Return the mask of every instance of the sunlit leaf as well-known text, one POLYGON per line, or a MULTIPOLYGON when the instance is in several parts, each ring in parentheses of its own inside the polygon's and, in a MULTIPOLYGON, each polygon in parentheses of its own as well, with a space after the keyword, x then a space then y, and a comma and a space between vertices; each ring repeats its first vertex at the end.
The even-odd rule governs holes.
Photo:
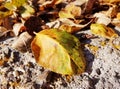
POLYGON ((20 34, 19 38, 13 42, 12 47, 13 48, 18 50, 22 52, 27 52, 28 48, 30 45, 32 38, 33 37, 26 32, 22 32, 24 33, 20 34))
POLYGON ((109 39, 114 37, 118 36, 113 29, 102 24, 91 24, 90 28, 92 33, 96 35, 104 37, 109 39))
POLYGON ((60 11, 59 13, 59 17, 62 18, 74 18, 74 16, 70 13, 67 11, 60 11))
MULTIPOLYGON (((22 7, 26 6, 25 9, 26 8, 28 13, 25 14, 29 14, 33 12, 33 8, 32 10, 29 5, 29 7, 27 6, 25 5, 27 5, 26 1, 28 0, 12 0, 8 2, 5 2, 4 5, 3 3, 1 7, 7 9, 9 11, 2 12, 4 11, 0 11, 0 18, 3 18, 13 14, 14 11, 20 7, 21 7, 24 6, 22 7), (29 10, 28 11, 28 9, 29 9, 29 10)), ((19 10, 19 12, 20 12, 20 11, 19 10)))
POLYGON ((16 8, 16 6, 14 5, 11 4, 13 3, 8 2, 4 4, 4 7, 8 9, 9 10, 15 10, 16 8))
POLYGON ((115 3, 120 2, 120 0, 99 0, 100 2, 105 3, 115 3))
POLYGON ((70 4, 66 6, 65 9, 59 12, 59 17, 62 18, 75 18, 76 16, 80 16, 81 14, 81 8, 77 6, 74 5, 74 4, 70 4))
POLYGON ((120 50, 120 37, 117 37, 117 38, 111 41, 112 46, 117 49, 120 50))
POLYGON ((58 4, 62 2, 62 0, 54 0, 52 1, 54 4, 58 4))
POLYGON ((114 45, 113 43, 113 47, 119 50, 120 50, 120 45, 114 45))
POLYGON ((75 26, 65 25, 64 24, 60 26, 60 29, 64 31, 66 31, 70 33, 73 33, 78 31, 82 28, 84 27, 79 27, 75 26))
POLYGON ((118 13, 117 14, 117 19, 120 20, 120 12, 118 13))
POLYGON ((25 4, 27 0, 12 0, 12 4, 16 6, 17 7, 19 7, 25 4))
POLYGON ((85 27, 90 23, 91 23, 92 20, 89 22, 85 24, 77 24, 73 22, 73 21, 66 18, 62 18, 64 19, 60 19, 60 20, 62 24, 59 28, 64 31, 66 31, 70 33, 73 33, 79 31, 83 28, 85 27))
POLYGON ((94 17, 98 18, 97 19, 96 23, 107 25, 110 24, 111 20, 108 16, 105 16, 107 15, 102 13, 98 12, 100 13, 96 13, 95 12, 94 17))
POLYGON ((10 2, 8 2, 4 4, 4 7, 8 9, 9 10, 13 10, 19 7, 24 5, 25 4, 27 0, 13 0, 10 2))
POLYGON ((44 30, 36 34, 36 36, 32 42, 31 45, 32 50, 36 60, 38 64, 48 69, 57 73, 68 75, 76 74, 80 73, 79 74, 85 71, 85 59, 83 55, 82 51, 80 47, 80 43, 78 39, 72 35, 64 31, 60 31, 56 29, 51 29, 47 30, 44 30))
POLYGON ((8 11, 4 12, 0 11, 0 19, 4 18, 12 14, 12 11, 8 11))
POLYGON ((110 3, 113 3, 120 2, 120 0, 109 0, 110 3))
POLYGON ((22 6, 24 7, 24 10, 21 10, 21 16, 24 18, 29 17, 35 12, 33 8, 29 5, 25 4, 27 5, 22 6))

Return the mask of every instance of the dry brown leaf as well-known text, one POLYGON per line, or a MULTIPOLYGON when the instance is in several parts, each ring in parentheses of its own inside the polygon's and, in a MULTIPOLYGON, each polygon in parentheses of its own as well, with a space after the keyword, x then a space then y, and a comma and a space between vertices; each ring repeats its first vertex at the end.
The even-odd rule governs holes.
POLYGON ((75 22, 71 20, 66 18, 59 18, 61 19, 57 19, 56 21, 45 24, 51 28, 58 28, 65 31, 70 32, 68 33, 73 33, 78 31, 85 27, 92 22, 92 20, 89 22, 85 24, 82 24, 84 25, 73 23, 75 22))
POLYGON ((61 19, 60 21, 62 22, 61 26, 59 28, 62 30, 66 31, 70 33, 73 33, 78 31, 85 27, 89 24, 91 23, 91 21, 85 24, 82 24, 84 25, 74 23, 72 20, 66 19, 61 19))
POLYGON ((7 17, 3 19, 3 25, 6 29, 11 30, 12 28, 12 23, 13 25, 12 18, 8 17, 7 17))
POLYGON ((0 26, 0 37, 5 36, 7 36, 7 33, 12 31, 13 30, 8 30, 4 27, 0 26))
POLYGON ((93 8, 94 5, 97 0, 88 0, 86 3, 84 11, 84 14, 88 14, 92 12, 93 8))
POLYGON ((46 25, 50 28, 59 28, 61 24, 60 20, 59 19, 55 20, 56 21, 46 23, 46 25))
MULTIPOLYGON (((43 1, 42 4, 39 9, 43 11, 44 10, 47 8, 53 7, 58 4, 62 2, 62 0, 53 0, 51 1, 43 1)), ((40 4, 40 1, 39 2, 40 4)))
POLYGON ((4 57, 4 59, 0 59, 0 65, 1 67, 4 63, 9 61, 10 59, 11 58, 4 57))
POLYGON ((33 37, 26 32, 24 32, 18 37, 17 41, 16 39, 15 41, 12 45, 12 47, 22 52, 26 52, 28 49, 28 48, 30 45, 32 38, 33 37))
POLYGON ((24 24, 22 23, 17 23, 13 25, 13 31, 16 37, 17 36, 20 34, 20 30, 23 25, 24 27, 24 24))
POLYGON ((116 18, 114 19, 113 19, 111 23, 116 26, 120 27, 120 20, 116 18))
POLYGON ((104 11, 106 16, 111 17, 109 18, 113 18, 116 17, 118 8, 117 5, 112 5, 112 7, 111 7, 106 11, 104 11))
POLYGON ((96 23, 107 25, 111 23, 111 19, 104 14, 100 12, 99 13, 95 13, 94 16, 94 17, 98 18, 97 19, 96 23))
POLYGON ((76 0, 70 3, 78 6, 80 6, 87 2, 89 0, 76 0))

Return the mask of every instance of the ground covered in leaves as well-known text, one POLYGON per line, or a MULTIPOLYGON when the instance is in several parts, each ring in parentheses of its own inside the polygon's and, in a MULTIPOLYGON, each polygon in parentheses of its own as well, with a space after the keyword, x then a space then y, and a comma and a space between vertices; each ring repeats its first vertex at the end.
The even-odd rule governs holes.
POLYGON ((120 0, 31 0, 29 1, 25 0, 21 0, 21 2, 18 0, 5 1, 1 0, 0 3, 0 89, 119 89, 120 85, 120 9, 119 11, 120 5, 120 0), (69 76, 64 75, 52 72, 41 66, 37 63, 33 54, 30 46, 31 42, 34 38, 36 33, 42 30, 48 29, 52 29, 54 28, 65 31, 75 36, 80 40, 81 44, 81 48, 85 57, 86 64, 86 68, 84 72, 80 74, 69 76))

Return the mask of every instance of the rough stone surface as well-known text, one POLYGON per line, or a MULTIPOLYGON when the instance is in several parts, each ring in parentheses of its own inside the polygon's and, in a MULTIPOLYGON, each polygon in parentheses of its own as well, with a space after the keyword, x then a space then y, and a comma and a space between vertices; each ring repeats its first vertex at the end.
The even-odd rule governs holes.
MULTIPOLYGON (((0 39, 0 89, 120 89, 120 50, 117 49, 112 46, 109 41, 104 38, 100 38, 100 37, 83 41, 82 43, 85 44, 85 48, 83 48, 84 53, 86 58, 87 64, 86 72, 85 72, 80 75, 75 75, 68 79, 64 76, 51 72, 37 65, 33 56, 30 50, 28 52, 24 53, 22 53, 12 48, 11 46, 14 40, 16 40, 16 38, 12 38, 8 37, 3 40, 0 39), (103 43, 106 45, 101 45, 103 43)), ((119 40, 115 40, 120 42, 120 41, 119 40)))

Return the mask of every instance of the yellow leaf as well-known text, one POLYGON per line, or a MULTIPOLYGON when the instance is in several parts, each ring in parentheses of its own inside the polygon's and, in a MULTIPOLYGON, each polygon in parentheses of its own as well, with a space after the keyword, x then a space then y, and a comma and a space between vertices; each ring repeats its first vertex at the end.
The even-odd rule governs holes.
POLYGON ((85 24, 77 24, 72 21, 72 20, 65 18, 61 18, 60 21, 62 25, 58 28, 61 30, 66 31, 70 33, 73 33, 79 31, 83 28, 87 26, 87 25, 91 23, 92 20, 89 22, 85 24))
POLYGON ((13 10, 19 7, 24 5, 25 4, 27 0, 11 0, 11 2, 8 2, 4 4, 4 7, 8 9, 9 10, 13 10))
POLYGON ((62 31, 55 29, 50 29, 48 30, 44 30, 36 34, 36 36, 32 42, 31 45, 32 50, 36 60, 38 64, 54 72, 66 75, 79 74, 85 71, 85 59, 83 55, 82 50, 80 48, 80 44, 78 39, 72 35, 64 31, 62 31))
POLYGON ((59 17, 62 18, 74 18, 74 16, 70 13, 67 11, 60 11, 59 13, 59 17))
POLYGON ((113 47, 119 50, 120 50, 120 45, 114 45, 113 43, 113 47))
POLYGON ((70 4, 66 6, 65 9, 59 12, 59 17, 62 18, 73 18, 74 19, 76 17, 81 15, 81 8, 77 6, 74 5, 74 4, 70 4))
POLYGON ((109 0, 110 3, 113 3, 120 2, 120 0, 109 0))
POLYGON ((96 35, 104 37, 110 39, 118 36, 113 29, 102 24, 91 24, 90 28, 92 33, 96 35))
POLYGON ((120 12, 118 13, 117 14, 117 19, 120 20, 120 12))
POLYGON ((120 0, 99 0, 100 2, 105 3, 116 3, 120 2, 120 0))
POLYGON ((55 4, 58 4, 62 2, 62 0, 53 0, 54 5, 55 4))
POLYGON ((13 12, 12 11, 8 11, 4 12, 0 11, 0 19, 2 19, 6 17, 11 15, 13 12))

